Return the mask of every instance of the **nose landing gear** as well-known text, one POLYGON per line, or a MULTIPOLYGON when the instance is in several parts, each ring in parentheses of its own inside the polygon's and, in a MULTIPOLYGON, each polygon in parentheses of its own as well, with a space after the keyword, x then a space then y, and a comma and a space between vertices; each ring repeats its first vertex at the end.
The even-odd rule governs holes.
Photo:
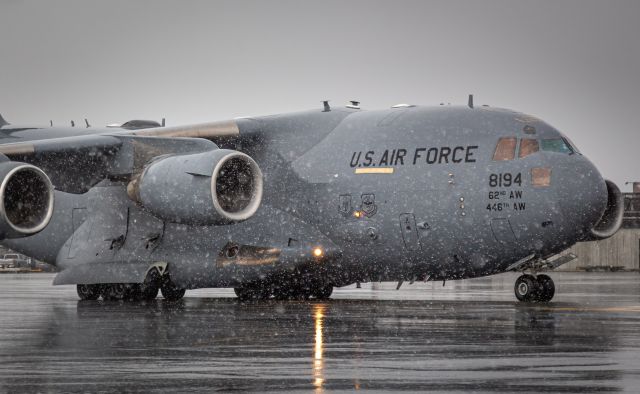
POLYGON ((547 275, 541 274, 536 277, 528 274, 524 274, 517 279, 515 283, 514 289, 516 297, 519 301, 526 302, 547 302, 551 300, 555 293, 555 286, 553 280, 547 275))

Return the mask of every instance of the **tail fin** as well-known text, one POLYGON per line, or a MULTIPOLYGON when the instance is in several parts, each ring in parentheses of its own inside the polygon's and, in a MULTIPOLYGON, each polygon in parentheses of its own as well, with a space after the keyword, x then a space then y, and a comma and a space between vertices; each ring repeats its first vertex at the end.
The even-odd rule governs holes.
POLYGON ((0 127, 4 126, 5 125, 9 124, 2 116, 0 113, 0 127))

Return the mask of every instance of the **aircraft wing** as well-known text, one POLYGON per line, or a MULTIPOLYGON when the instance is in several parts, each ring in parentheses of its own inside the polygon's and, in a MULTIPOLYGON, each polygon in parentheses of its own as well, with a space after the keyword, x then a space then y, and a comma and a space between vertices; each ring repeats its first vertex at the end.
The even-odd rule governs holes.
POLYGON ((29 163, 41 168, 45 171, 58 190, 74 193, 81 193, 86 191, 92 186, 107 176, 110 161, 120 149, 123 141, 115 137, 103 135, 86 135, 88 136, 70 137, 15 143, 0 145, 0 153, 14 161, 29 163))
POLYGON ((51 179, 57 190, 73 193, 84 193, 103 179, 132 174, 152 158, 163 154, 180 153, 194 153, 215 149, 216 145, 206 139, 233 137, 240 133, 235 121, 225 121, 191 125, 180 127, 162 127, 89 135, 85 135, 19 142, 0 145, 0 153, 14 161, 25 162, 42 168, 51 179))

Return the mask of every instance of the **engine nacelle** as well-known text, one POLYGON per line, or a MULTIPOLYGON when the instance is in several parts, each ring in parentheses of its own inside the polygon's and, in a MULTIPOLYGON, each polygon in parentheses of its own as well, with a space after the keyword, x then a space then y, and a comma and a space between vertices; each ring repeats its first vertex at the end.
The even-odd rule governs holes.
POLYGON ((202 153, 161 157, 147 165, 142 174, 131 182, 128 187, 129 196, 155 215, 165 220, 178 223, 204 225, 236 222, 248 219, 257 211, 261 201, 263 190, 262 174, 256 162, 246 154, 234 150, 219 149, 202 153))
POLYGON ((0 239, 25 237, 37 233, 45 228, 50 221, 53 214, 54 202, 54 188, 49 178, 43 171, 36 167, 25 163, 8 161, 0 163, 0 239))
POLYGON ((607 203, 605 211, 599 221, 591 230, 585 241, 600 240, 608 238, 614 235, 620 228, 622 226, 624 210, 624 198, 616 184, 609 180, 605 180, 607 191, 607 203))

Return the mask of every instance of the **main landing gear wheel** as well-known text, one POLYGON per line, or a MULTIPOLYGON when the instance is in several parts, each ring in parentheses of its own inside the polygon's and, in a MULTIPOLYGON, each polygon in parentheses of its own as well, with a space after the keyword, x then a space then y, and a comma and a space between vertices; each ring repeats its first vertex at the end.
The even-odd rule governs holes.
POLYGON ((152 269, 147 275, 144 282, 140 285, 139 292, 139 299, 145 301, 150 301, 154 300, 157 296, 159 292, 160 288, 160 283, 161 279, 158 273, 155 269, 152 269))
POLYGON ((101 293, 101 285, 97 284, 77 284, 77 294, 81 300, 96 300, 100 297, 101 293))
POLYGON ((163 296, 167 300, 172 301, 176 301, 182 299, 185 294, 186 290, 178 287, 168 278, 161 283, 160 290, 163 296))
POLYGON ((237 297, 240 301, 248 301, 253 299, 253 294, 251 290, 247 288, 234 288, 234 291, 237 297))
POLYGON ((267 300, 271 294, 269 288, 256 286, 257 287, 250 286, 248 287, 244 287, 234 288, 234 291, 237 297, 240 301, 267 300))
MULTIPOLYGON (((151 301, 157 297, 160 287, 162 279, 156 270, 151 270, 147 275, 143 283, 120 283, 98 284, 77 284, 77 291, 78 295, 81 300, 96 300, 101 296, 106 301, 115 301, 119 300, 132 301, 151 301)), ((178 291, 174 291, 170 296, 181 298, 184 293, 182 289, 182 294, 178 291)))
POLYGON ((310 296, 309 292, 302 287, 296 284, 293 284, 289 286, 281 286, 274 289, 274 296, 276 300, 304 300, 309 298, 310 296))
POLYGON ((317 287, 312 290, 312 296, 317 299, 320 300, 326 300, 330 298, 332 294, 333 290, 333 286, 329 284, 324 284, 326 285, 321 285, 317 287))
POLYGON ((104 301, 111 301, 120 300, 125 298, 125 284, 104 284, 101 289, 101 295, 104 301))
POLYGON ((129 301, 138 299, 140 291, 140 285, 131 283, 113 283, 111 284, 105 284, 101 286, 101 293, 103 300, 108 301, 116 301, 125 300, 129 301))
POLYGON ((151 301, 155 299, 158 295, 160 290, 159 286, 156 284, 151 284, 143 283, 140 287, 139 295, 139 299, 143 301, 151 301))
POLYGON ((555 286, 553 280, 547 275, 538 275, 537 278, 531 275, 525 274, 519 277, 515 283, 514 290, 517 300, 524 302, 547 302, 551 300, 555 293, 555 286))
POLYGON ((321 300, 326 300, 330 298, 334 287, 330 284, 324 284, 311 281, 312 282, 301 283, 281 286, 281 287, 275 289, 274 295, 277 300, 307 300, 313 297, 314 299, 321 300))

